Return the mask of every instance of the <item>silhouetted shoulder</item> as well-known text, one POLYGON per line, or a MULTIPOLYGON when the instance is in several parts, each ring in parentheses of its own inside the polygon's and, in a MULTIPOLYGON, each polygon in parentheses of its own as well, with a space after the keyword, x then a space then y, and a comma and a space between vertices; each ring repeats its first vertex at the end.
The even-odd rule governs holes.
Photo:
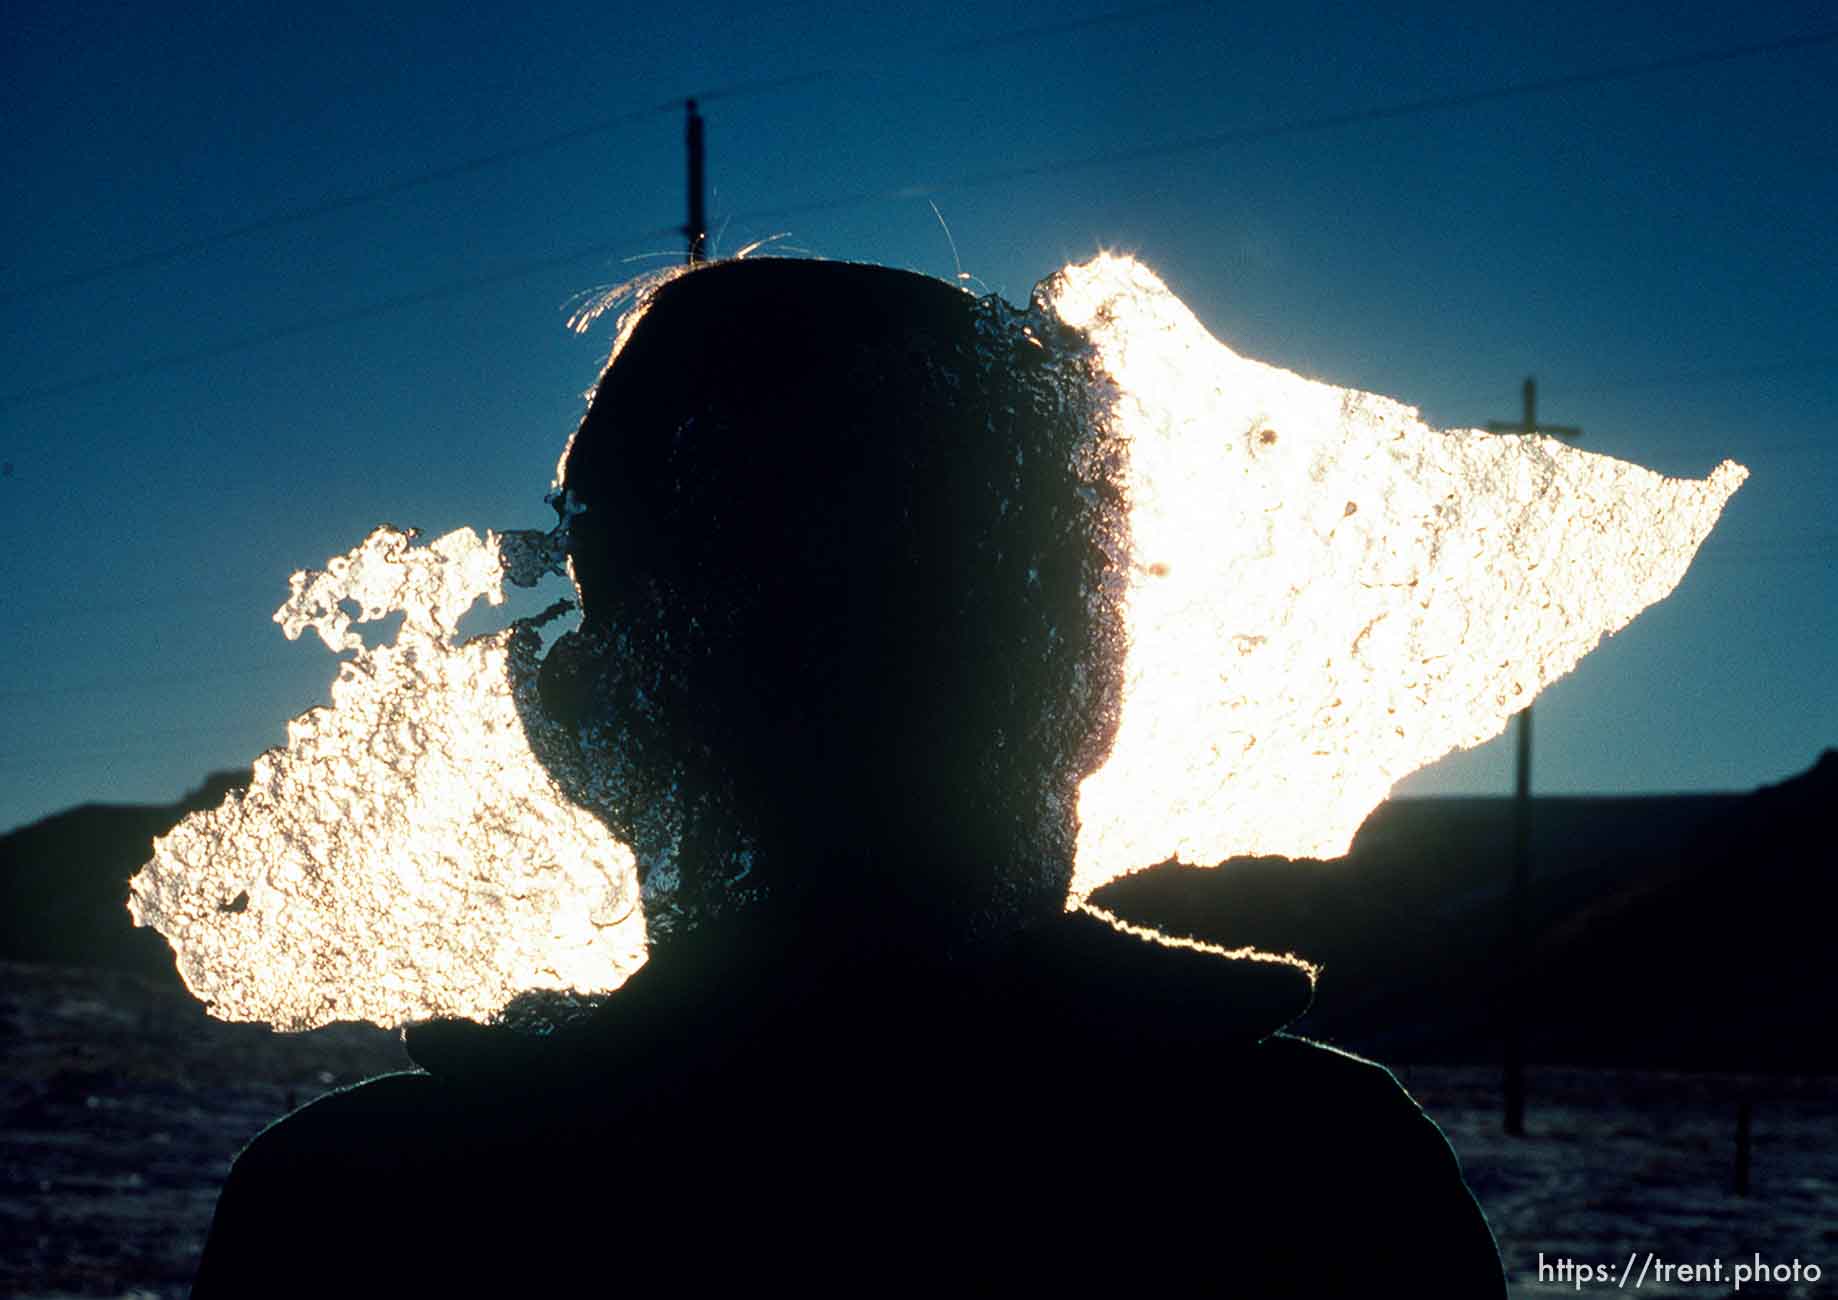
POLYGON ((195 1297, 306 1294, 329 1284, 350 1283, 383 1266, 404 1240, 430 1228, 431 1205, 415 1198, 434 1180, 418 1176, 419 1189, 405 1189, 404 1170, 425 1172, 451 1138, 445 1127, 455 1119, 449 1092, 423 1072, 386 1075, 322 1097, 268 1126, 236 1158, 219 1199, 192 1293, 195 1297))
POLYGON ((1308 1004, 1301 972, 1151 945, 1075 916, 1036 933, 990 964, 918 970, 866 960, 843 971, 760 954, 690 977, 664 960, 634 979, 596 1024, 520 1055, 492 1047, 490 1035, 459 1029, 420 1039, 417 1056, 436 1073, 391 1075, 317 1101, 262 1134, 239 1159, 223 1195, 195 1295, 349 1293, 353 1281, 424 1290, 582 1286, 739 1285, 773 1277, 819 1291, 883 1290, 895 1280, 956 1293, 968 1283, 1036 1288, 1200 1280, 1238 1295, 1352 1294, 1399 1282, 1417 1295, 1500 1296, 1504 1289, 1494 1243, 1441 1134, 1386 1070, 1363 1059, 1270 1031, 1308 1004))
POLYGON ((1257 1099, 1246 1098, 1250 1110, 1264 1107, 1286 1139, 1271 1155, 1283 1168, 1273 1176, 1323 1230, 1315 1245, 1334 1276, 1351 1289, 1404 1288, 1414 1295, 1504 1296, 1506 1288, 1499 1252, 1486 1218, 1465 1182, 1456 1156, 1445 1136, 1388 1069, 1370 1060, 1298 1037, 1278 1033, 1258 1046, 1259 1065, 1246 1076, 1256 1082, 1257 1099))

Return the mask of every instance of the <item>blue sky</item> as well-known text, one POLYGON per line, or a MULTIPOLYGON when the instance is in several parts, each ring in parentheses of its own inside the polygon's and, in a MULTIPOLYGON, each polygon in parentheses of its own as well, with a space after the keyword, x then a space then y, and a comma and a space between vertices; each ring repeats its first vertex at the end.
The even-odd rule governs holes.
MULTIPOLYGON (((7 175, 0 314, 0 830, 83 800, 162 801, 282 740, 285 719, 326 699, 334 662, 316 642, 287 643, 270 620, 291 572, 349 548, 382 520, 423 529, 548 527, 542 494, 611 337, 563 329, 574 296, 680 257, 684 199, 682 97, 703 95, 712 216, 720 252, 772 235, 788 250, 956 274, 1022 302, 1036 280, 1103 247, 1134 252, 1244 355, 1414 402, 1443 427, 1517 418, 1520 380, 1535 372, 1546 419, 1585 428, 1585 447, 1694 477, 1731 455, 1754 471, 1681 587, 1539 700, 1535 786, 1549 793, 1743 789, 1790 775, 1838 740, 1838 696, 1826 679, 1838 631, 1837 258, 1838 24, 1823 4, 1469 6, 1116 4, 676 7, 198 6, 12 6, 0 90, 7 175), (1641 65, 1788 41, 1774 48, 1640 72, 1641 65)), ((1505 791, 1512 774, 1503 740, 1418 774, 1405 793, 1505 791)))

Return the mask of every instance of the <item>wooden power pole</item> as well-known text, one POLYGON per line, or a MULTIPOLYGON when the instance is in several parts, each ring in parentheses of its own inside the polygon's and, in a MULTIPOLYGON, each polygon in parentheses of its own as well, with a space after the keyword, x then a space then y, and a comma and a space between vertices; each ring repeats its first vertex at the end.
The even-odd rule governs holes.
POLYGON ((705 194, 704 120, 700 114, 695 99, 686 101, 686 139, 688 163, 688 220, 684 228, 688 245, 686 262, 692 266, 704 261, 706 237, 705 194))
MULTIPOLYGON (((1529 927, 1528 918, 1532 847, 1531 765, 1532 753, 1532 708, 1529 703, 1516 717, 1516 759, 1512 873, 1508 903, 1508 968, 1504 1004, 1504 1129, 1511 1136, 1524 1136, 1525 1087, 1524 1080, 1524 1029, 1526 1017, 1526 977, 1529 964, 1529 927)), ((1580 427, 1537 424, 1535 378, 1527 376, 1522 388, 1522 420, 1517 423, 1489 421, 1485 428, 1495 433, 1581 437, 1580 427)))

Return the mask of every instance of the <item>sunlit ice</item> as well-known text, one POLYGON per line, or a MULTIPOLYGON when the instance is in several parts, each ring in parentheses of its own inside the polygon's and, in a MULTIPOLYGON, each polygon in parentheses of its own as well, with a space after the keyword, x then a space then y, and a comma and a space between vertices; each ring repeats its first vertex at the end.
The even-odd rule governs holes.
POLYGON ((1125 595, 1129 636, 1121 726, 1107 764, 1082 784, 1075 898, 1120 875, 1170 858, 1198 866, 1250 855, 1335 858, 1399 779, 1456 749, 1482 744, 1604 638, 1673 590, 1747 470, 1725 461, 1704 481, 1675 480, 1547 438, 1431 430, 1411 407, 1382 396, 1332 386, 1238 356, 1211 336, 1150 270, 1129 258, 1106 256, 1063 270, 1042 288, 1056 313, 1088 334, 1116 388, 1113 415, 1127 433, 1132 558, 1125 595))
MULTIPOLYGON (((1083 782, 1070 907, 1113 878, 1168 860, 1208 866, 1242 855, 1335 858, 1398 780, 1452 750, 1484 742, 1593 647, 1674 588, 1746 471, 1726 461, 1703 480, 1675 480, 1541 437, 1431 430, 1402 402, 1325 384, 1240 357, 1214 338, 1144 265, 1106 254, 1058 273, 1036 291, 1036 306, 1084 332, 1097 354, 1108 417, 1126 440, 1130 551, 1121 588, 1127 634, 1119 728, 1107 761, 1083 782)), ((130 913, 169 938, 188 986, 219 1017, 297 1030, 348 1018, 393 1025, 444 1015, 491 1021, 530 993, 590 996, 615 990, 647 956, 634 854, 556 781, 557 765, 581 760, 555 741, 535 692, 539 619, 460 642, 457 621, 480 598, 499 604, 505 577, 525 587, 560 571, 567 519, 555 534, 455 532, 425 544, 385 526, 320 572, 299 572, 276 619, 291 639, 310 629, 342 655, 332 703, 290 723, 288 745, 258 758, 249 789, 179 823, 131 885, 130 913), (395 643, 366 649, 347 604, 362 622, 404 613, 395 643)), ((591 789, 592 772, 572 772, 568 789, 591 789)))
POLYGON ((529 586, 552 562, 546 537, 457 531, 417 547, 411 534, 384 526, 321 572, 298 572, 276 619, 291 640, 309 629, 350 658, 341 663, 329 707, 314 709, 289 723, 287 745, 257 758, 248 790, 185 820, 154 845, 154 858, 132 882, 129 908, 138 924, 153 924, 172 941, 184 981, 216 1016, 300 1030, 337 1020, 367 1020, 387 1026, 441 1015, 486 1020, 532 990, 596 991, 615 987, 645 960, 646 939, 632 855, 591 813, 570 803, 532 748, 544 739, 533 696, 540 641, 532 620, 455 645, 457 620, 480 597, 498 605, 505 576, 529 586), (367 649, 344 605, 358 606, 357 622, 405 614, 394 643, 367 649))

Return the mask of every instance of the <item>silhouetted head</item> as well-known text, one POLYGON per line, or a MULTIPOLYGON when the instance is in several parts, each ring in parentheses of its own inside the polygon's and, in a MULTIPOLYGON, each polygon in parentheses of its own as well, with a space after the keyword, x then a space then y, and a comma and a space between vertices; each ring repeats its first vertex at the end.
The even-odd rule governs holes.
POLYGON ((570 523, 570 561, 584 611, 583 627, 552 649, 541 678, 545 708, 576 729, 595 788, 587 799, 637 851, 651 932, 661 938, 769 899, 826 933, 950 947, 1060 910, 1072 870, 1077 783, 1099 764, 1113 738, 1122 649, 1118 571, 1124 530, 1117 459, 1084 340, 1043 310, 1021 311, 918 274, 851 264, 767 259, 709 265, 657 288, 604 374, 563 464, 563 489, 582 510, 570 523))

